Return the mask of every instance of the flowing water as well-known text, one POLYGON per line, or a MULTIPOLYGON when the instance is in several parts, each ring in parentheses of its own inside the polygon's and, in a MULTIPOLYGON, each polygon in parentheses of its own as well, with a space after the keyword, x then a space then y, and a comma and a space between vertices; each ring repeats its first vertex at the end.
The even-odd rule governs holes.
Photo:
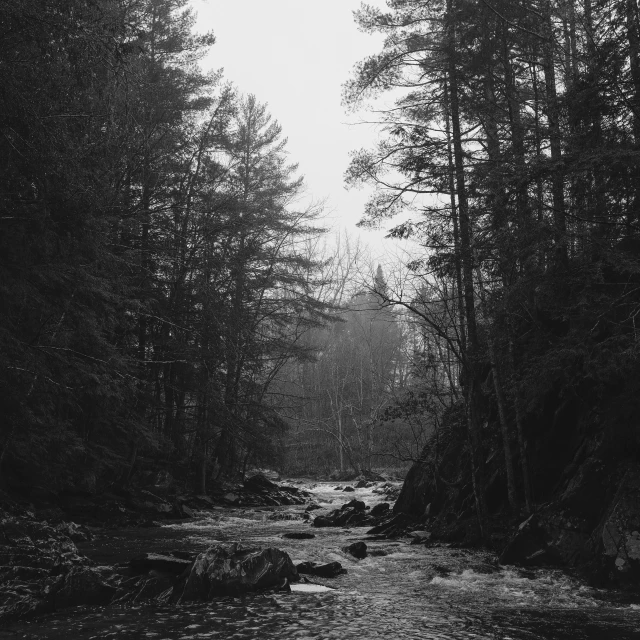
MULTIPOLYGON (((0 634, 0 638, 53 639, 132 638, 163 640, 230 639, 385 639, 457 640, 476 639, 525 640, 640 639, 640 602, 623 601, 610 592, 593 589, 554 570, 525 571, 499 566, 489 554, 440 546, 409 545, 407 541, 367 541, 370 556, 358 561, 341 550, 344 546, 365 536, 366 529, 313 529, 302 520, 303 506, 270 509, 218 510, 198 520, 150 530, 124 530, 97 539, 84 552, 103 564, 126 560, 139 552, 177 549, 201 550, 218 541, 238 541, 249 546, 276 546, 288 552, 295 563, 305 560, 324 562, 339 560, 349 573, 331 580, 313 579, 325 587, 304 586, 291 593, 254 594, 240 598, 224 598, 213 603, 185 606, 138 606, 66 611, 34 622, 16 624, 0 634), (291 540, 282 538, 283 533, 302 530, 316 534, 315 540, 291 540)), ((365 488, 354 493, 335 492, 333 484, 322 483, 312 487, 316 502, 333 509, 356 496, 370 505, 384 499, 365 488)))

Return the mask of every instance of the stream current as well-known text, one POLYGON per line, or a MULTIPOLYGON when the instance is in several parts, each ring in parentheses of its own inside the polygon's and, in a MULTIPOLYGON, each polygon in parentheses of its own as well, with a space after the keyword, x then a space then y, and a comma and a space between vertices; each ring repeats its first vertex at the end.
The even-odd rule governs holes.
MULTIPOLYGON (((319 562, 339 561, 349 572, 333 580, 313 579, 331 590, 253 594, 240 598, 224 598, 212 603, 176 607, 148 605, 69 610, 28 623, 19 623, 0 633, 0 638, 87 640, 96 638, 174 640, 219 639, 321 639, 362 640, 385 639, 456 640, 477 639, 523 640, 640 639, 640 600, 619 599, 609 591, 593 589, 555 570, 526 570, 499 566, 494 557, 485 553, 439 546, 409 545, 407 540, 366 540, 370 556, 359 561, 342 551, 342 547, 365 538, 367 528, 312 528, 302 520, 304 506, 263 509, 219 509, 200 519, 154 529, 135 529, 103 532, 81 550, 98 563, 109 564, 126 561, 140 552, 180 550, 200 551, 217 542, 237 541, 247 546, 275 546, 288 552, 295 563, 307 560, 319 562), (317 537, 307 540, 284 539, 284 532, 311 531, 317 537)), ((299 486, 314 493, 314 501, 331 510, 356 497, 370 506, 385 499, 366 488, 352 493, 335 491, 333 482, 299 486)))

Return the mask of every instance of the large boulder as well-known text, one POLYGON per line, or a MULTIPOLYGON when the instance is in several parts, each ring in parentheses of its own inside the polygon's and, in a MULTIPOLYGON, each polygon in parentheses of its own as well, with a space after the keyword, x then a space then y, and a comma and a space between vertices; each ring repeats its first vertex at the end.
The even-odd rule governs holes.
POLYGON ((177 589, 173 599, 181 603, 197 601, 209 601, 218 596, 235 595, 281 585, 287 581, 294 581, 298 579, 298 574, 288 554, 276 548, 256 549, 246 549, 235 543, 231 545, 220 545, 212 547, 197 557, 182 589, 177 589))
POLYGON ((244 485, 245 489, 250 490, 248 491, 263 492, 278 491, 280 487, 261 474, 257 474, 245 480, 244 485))
POLYGON ((345 510, 350 509, 356 512, 363 512, 366 510, 366 506, 364 502, 354 498, 352 500, 341 507, 341 510, 345 510))
POLYGON ((377 518, 389 515, 390 504, 386 502, 382 502, 375 505, 371 508, 370 515, 377 518))
POLYGON ((366 513, 362 510, 359 510, 353 507, 348 508, 343 510, 334 520, 336 526, 354 527, 366 525, 368 520, 366 513))

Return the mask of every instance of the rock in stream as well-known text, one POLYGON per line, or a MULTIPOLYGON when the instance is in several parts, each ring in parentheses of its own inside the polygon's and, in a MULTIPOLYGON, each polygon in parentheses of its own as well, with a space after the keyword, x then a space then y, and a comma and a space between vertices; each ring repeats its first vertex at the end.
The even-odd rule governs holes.
POLYGON ((219 596, 235 595, 267 588, 283 586, 290 581, 298 581, 298 573, 288 554, 276 548, 256 549, 245 549, 236 543, 229 545, 221 545, 213 546, 197 557, 183 585, 176 585, 171 600, 180 603, 199 601, 209 601, 219 596))

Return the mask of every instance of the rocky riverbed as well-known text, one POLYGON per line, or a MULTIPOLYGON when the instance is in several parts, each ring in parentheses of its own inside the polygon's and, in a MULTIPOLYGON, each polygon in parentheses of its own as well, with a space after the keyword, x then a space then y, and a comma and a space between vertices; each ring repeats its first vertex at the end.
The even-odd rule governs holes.
MULTIPOLYGON (((494 554, 455 548, 404 535, 395 539, 367 533, 372 527, 358 525, 313 527, 313 519, 327 517, 354 499, 365 503, 368 512, 387 500, 378 483, 345 492, 328 483, 299 483, 298 489, 311 492, 311 501, 319 508, 308 511, 309 504, 295 505, 215 508, 193 519, 178 521, 151 528, 126 528, 94 531, 91 539, 77 541, 78 557, 87 556, 91 562, 83 564, 106 579, 114 566, 130 567, 130 560, 147 552, 191 559, 213 545, 237 543, 250 548, 278 548, 287 554, 295 565, 305 562, 320 566, 337 562, 345 571, 330 577, 301 573, 310 582, 295 582, 292 591, 275 588, 238 597, 218 596, 211 602, 193 602, 179 605, 156 599, 131 601, 96 606, 86 602, 29 620, 6 622, 0 638, 87 638, 150 638, 181 640, 200 638, 436 638, 440 639, 478 638, 534 640, 568 638, 640 638, 640 604, 630 596, 591 587, 560 572, 537 568, 528 570, 501 566, 494 554), (367 555, 358 558, 349 547, 364 542, 367 555)), ((167 578, 159 573, 146 579, 167 578)))

